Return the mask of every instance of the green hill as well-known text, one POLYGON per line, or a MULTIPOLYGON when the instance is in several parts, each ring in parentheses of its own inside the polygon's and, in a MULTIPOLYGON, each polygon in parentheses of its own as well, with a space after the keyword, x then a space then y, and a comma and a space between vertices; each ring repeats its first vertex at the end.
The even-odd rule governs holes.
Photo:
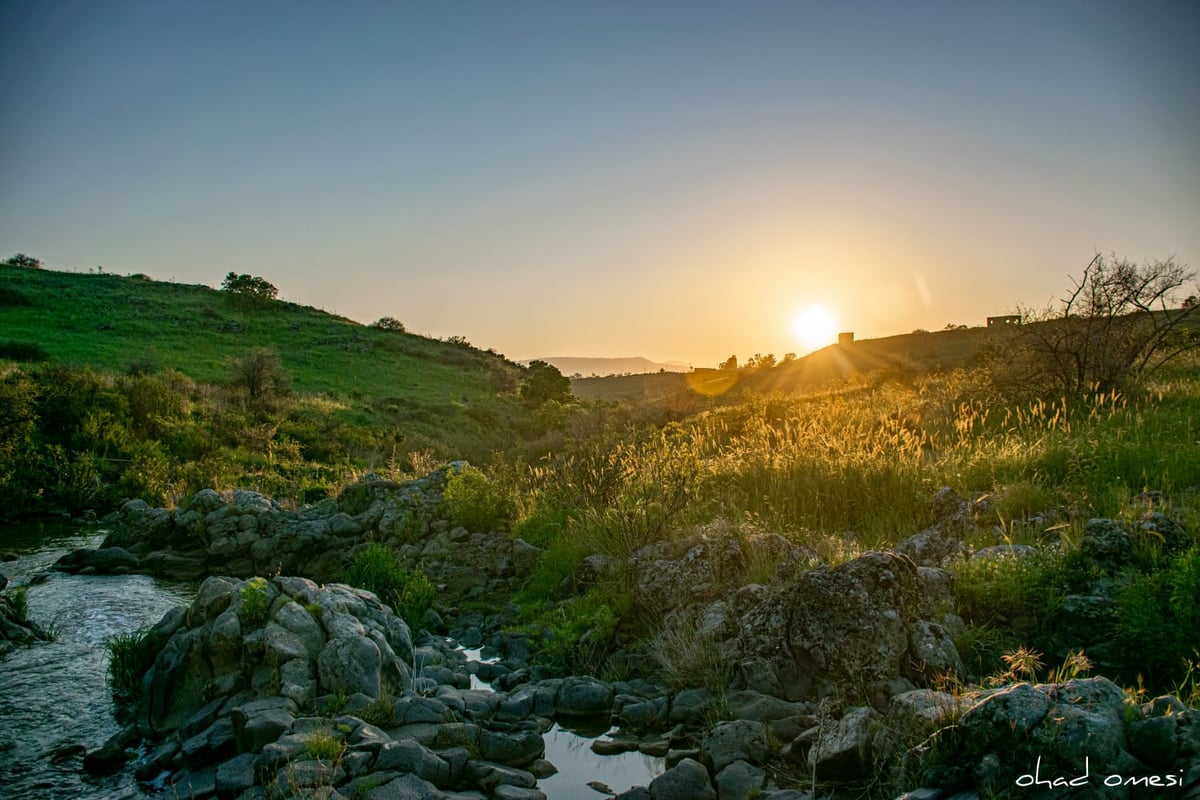
POLYGON ((398 398, 422 404, 469 403, 514 386, 520 368, 497 355, 460 344, 366 326, 311 307, 276 300, 257 307, 235 304, 229 294, 212 288, 106 274, 82 274, 0 266, 0 285, 24 294, 31 304, 0 309, 0 340, 39 344, 55 363, 119 372, 179 369, 198 381, 217 381, 226 377, 228 359, 265 346, 278 352, 297 392, 398 398))
POLYGON ((358 323, 316 309, 278 300, 257 300, 207 287, 155 281, 142 276, 68 273, 0 265, 0 496, 8 516, 42 510, 99 507, 129 495, 165 502, 206 486, 257 488, 283 498, 312 499, 366 470, 398 475, 459 457, 481 463, 537 440, 558 418, 547 411, 546 400, 562 399, 530 370, 462 341, 444 341, 358 323))

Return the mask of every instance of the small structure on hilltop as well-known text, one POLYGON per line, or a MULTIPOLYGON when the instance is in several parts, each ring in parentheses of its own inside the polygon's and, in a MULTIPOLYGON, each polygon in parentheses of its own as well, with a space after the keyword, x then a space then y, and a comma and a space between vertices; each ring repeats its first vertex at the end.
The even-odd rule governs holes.
POLYGON ((1022 319, 1021 315, 1003 315, 999 316, 990 316, 986 318, 986 323, 988 328, 1022 324, 1022 319))
POLYGON ((840 332, 838 335, 838 345, 843 346, 848 346, 854 342, 854 332, 840 332))

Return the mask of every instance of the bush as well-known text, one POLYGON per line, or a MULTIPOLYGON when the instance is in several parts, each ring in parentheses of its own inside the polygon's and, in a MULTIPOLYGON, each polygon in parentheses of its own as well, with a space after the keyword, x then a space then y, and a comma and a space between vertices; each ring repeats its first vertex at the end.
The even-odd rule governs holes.
POLYGON ((241 602, 240 617, 245 626, 249 628, 257 627, 265 623, 268 617, 270 605, 267 590, 267 582, 265 578, 256 576, 248 580, 246 584, 240 591, 241 602))
POLYGON ((258 348, 230 361, 230 375, 229 382, 231 387, 245 394, 251 408, 263 412, 274 410, 283 398, 290 394, 290 378, 283 368, 281 359, 278 353, 268 348, 258 348))
POLYGON ((35 343, 15 341, 2 341, 0 345, 0 359, 7 359, 22 362, 35 362, 46 361, 50 359, 50 354, 41 346, 35 343))
POLYGON ((28 307, 33 304, 27 295, 19 290, 11 287, 0 287, 0 308, 5 307, 28 307))
POLYGON ((1117 642, 1128 660, 1126 666, 1129 671, 1145 674, 1158 689, 1168 688, 1166 681, 1183 673, 1187 660, 1195 657, 1198 645, 1196 631, 1200 629, 1200 606, 1195 601, 1200 595, 1200 550, 1193 548, 1174 559, 1169 565, 1146 574, 1133 574, 1117 598, 1117 642))
POLYGON ((406 332, 406 326, 395 318, 390 316, 383 316, 373 323, 372 327, 387 331, 398 332, 406 332))
POLYGON ((221 287, 239 305, 255 308, 266 306, 276 299, 278 295, 278 288, 260 276, 252 276, 248 274, 238 274, 231 271, 226 275, 221 287))
POLYGON ((40 260, 22 253, 18 253, 3 262, 6 266, 29 269, 41 269, 43 265, 40 260))
POLYGON ((507 530, 516 514, 516 505, 511 494, 498 487, 480 469, 467 466, 449 474, 443 496, 443 506, 452 523, 464 527, 473 532, 485 532, 499 530, 507 530))
POLYGON ((354 557, 344 576, 344 583, 373 592, 414 630, 418 628, 426 611, 431 607, 434 595, 434 587, 422 571, 404 569, 395 551, 380 543, 371 543, 358 552, 354 557))

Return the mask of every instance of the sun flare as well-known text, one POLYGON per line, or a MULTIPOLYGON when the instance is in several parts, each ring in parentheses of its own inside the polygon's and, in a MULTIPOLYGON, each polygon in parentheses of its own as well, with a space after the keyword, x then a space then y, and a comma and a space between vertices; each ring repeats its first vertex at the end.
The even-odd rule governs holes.
POLYGON ((795 337, 804 347, 808 351, 813 351, 835 342, 837 335, 837 321, 834 315, 827 307, 820 305, 811 305, 796 313, 792 322, 792 331, 795 337))

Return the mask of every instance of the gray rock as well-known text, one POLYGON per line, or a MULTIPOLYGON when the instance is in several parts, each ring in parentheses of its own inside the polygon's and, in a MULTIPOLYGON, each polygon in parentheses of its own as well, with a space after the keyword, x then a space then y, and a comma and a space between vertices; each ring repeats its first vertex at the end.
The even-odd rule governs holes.
POLYGON ((478 742, 479 754, 484 760, 497 762, 510 766, 524 767, 545 754, 545 745, 542 736, 533 731, 517 731, 510 733, 484 730, 480 732, 478 742))
POLYGON ((593 678, 585 676, 574 676, 564 679, 559 690, 557 700, 557 712, 565 716, 599 716, 609 714, 615 693, 611 687, 593 678))
POLYGON ((382 657, 378 647, 371 639, 361 636, 341 636, 328 641, 317 660, 318 673, 321 686, 325 691, 335 693, 342 691, 349 693, 360 692, 372 697, 377 697, 381 689, 380 676, 382 657))
POLYGON ((547 800, 547 796, 541 791, 535 788, 525 788, 509 785, 499 785, 493 792, 491 797, 495 800, 547 800))
POLYGON ((246 752, 217 766, 215 784, 217 793, 226 796, 235 795, 250 788, 255 785, 255 761, 258 754, 251 752, 246 752))
POLYGON ((718 698, 706 689, 688 689, 681 691, 672 698, 669 716, 669 721, 674 724, 686 724, 693 725, 703 721, 716 707, 718 703, 718 698))
POLYGON ((1080 545, 1080 552, 1088 558, 1108 567, 1114 567, 1128 562, 1132 555, 1133 543, 1122 522, 1118 520, 1097 518, 1089 520, 1086 525, 1083 538, 1080 545))
POLYGON ((435 786, 415 775, 410 774, 401 776, 369 790, 365 793, 366 800, 441 800, 448 796, 435 786))
POLYGON ((533 774, 525 770, 482 760, 473 759, 468 762, 464 771, 464 775, 470 782, 479 786, 485 791, 492 791, 500 785, 510 785, 525 788, 536 788, 536 779, 533 774))
POLYGON ((291 731, 294 721, 296 706, 283 698, 276 697, 251 702, 233 709, 230 716, 238 749, 243 752, 258 752, 267 744, 275 741, 281 736, 291 731))
POLYGON ((872 771, 871 750, 871 723, 878 718, 878 713, 868 707, 851 708, 831 729, 822 730, 815 745, 809 752, 809 766, 815 768, 819 780, 857 780, 872 771))
POLYGON ((791 702, 750 690, 729 693, 726 698, 730 713, 736 719, 756 720, 762 722, 767 722, 799 715, 812 714, 815 707, 809 703, 791 702))
POLYGON ((765 726, 760 722, 749 720, 719 722, 705 737, 702 743, 702 751, 705 763, 711 766, 714 774, 720 773, 726 766, 738 760, 748 761, 753 764, 762 764, 767 757, 767 742, 765 726))
POLYGON ((411 773, 440 787, 449 786, 450 776, 449 764, 415 740, 386 741, 380 749, 374 765, 374 770, 394 770, 405 773, 411 773))
POLYGON ((717 795, 709 780, 708 772, 702 764, 691 759, 685 759, 654 779, 649 785, 649 795, 652 800, 716 800, 717 795))
POLYGON ((731 763, 717 774, 715 781, 718 800, 745 800, 749 797, 757 797, 766 783, 766 772, 762 768, 750 764, 745 761, 739 760, 731 763))

